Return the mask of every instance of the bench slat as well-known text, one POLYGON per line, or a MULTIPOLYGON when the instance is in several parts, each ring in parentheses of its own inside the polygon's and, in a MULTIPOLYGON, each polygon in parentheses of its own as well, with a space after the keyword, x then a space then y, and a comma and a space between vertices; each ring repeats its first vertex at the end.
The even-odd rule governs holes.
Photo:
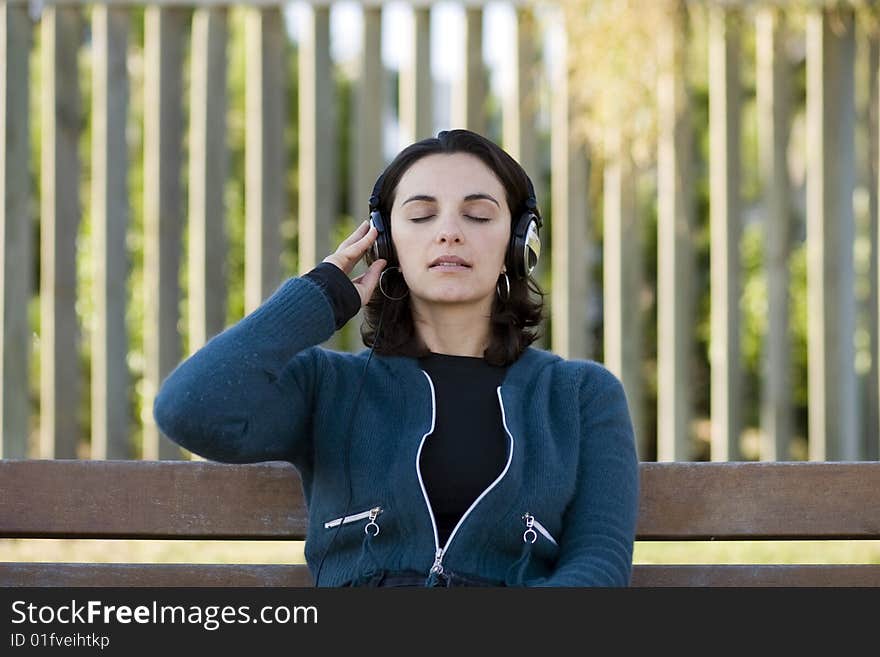
POLYGON ((641 490, 638 535, 640 540, 871 539, 880 538, 880 462, 853 462, 843 463, 821 462, 700 462, 696 463, 641 463, 641 490))
POLYGON ((304 539, 307 527, 301 481, 291 464, 276 462, 242 465, 181 461, 0 460, 0 538, 210 539, 304 539))
MULTIPOLYGON (((312 585, 310 573, 305 565, 257 564, 253 565, 196 564, 40 563, 1 563, 0 568, 0 586, 111 587, 115 586, 246 587, 307 587, 312 585)), ((880 587, 880 565, 638 565, 634 566, 632 581, 633 587, 722 587, 801 586, 810 587, 839 586, 850 587, 861 586, 880 587)))
MULTIPOLYGON (((288 463, 275 462, 242 465, 181 461, 124 461, 0 460, 0 538, 233 539, 304 539, 307 526, 301 482, 295 469, 288 463)), ((641 463, 641 496, 637 537, 642 540, 880 539, 880 462, 834 463, 825 462, 655 463, 641 463)))

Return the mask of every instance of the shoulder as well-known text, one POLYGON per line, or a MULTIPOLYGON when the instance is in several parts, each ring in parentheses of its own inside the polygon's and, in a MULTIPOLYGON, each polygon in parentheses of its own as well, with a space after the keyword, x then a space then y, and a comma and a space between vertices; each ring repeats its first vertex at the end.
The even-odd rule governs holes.
POLYGON ((556 379, 563 378, 577 384, 580 388, 593 391, 608 388, 613 388, 621 385, 619 378, 601 362, 589 359, 566 359, 550 351, 529 347, 520 359, 525 362, 533 374, 549 375, 556 379))
POLYGON ((368 362, 371 376, 379 375, 394 376, 403 367, 414 360, 404 357, 392 357, 375 354, 371 354, 371 349, 365 348, 357 352, 341 351, 321 345, 314 345, 300 352, 295 358, 301 362, 307 362, 319 373, 326 376, 331 374, 344 375, 363 373, 368 362))
POLYGON ((303 350, 297 354, 296 359, 310 362, 323 369, 327 368, 344 370, 356 368, 359 364, 363 365, 366 361, 368 350, 358 353, 353 353, 345 351, 341 351, 321 345, 313 345, 303 350))
POLYGON ((583 389, 593 392, 622 389, 622 384, 619 378, 605 364, 592 360, 571 360, 572 366, 576 368, 580 375, 581 383, 583 389))
POLYGON ((544 381, 558 393, 577 394, 583 406, 603 401, 625 400, 624 386, 617 375, 601 362, 590 359, 567 359, 547 351, 533 349, 530 358, 533 376, 544 381))

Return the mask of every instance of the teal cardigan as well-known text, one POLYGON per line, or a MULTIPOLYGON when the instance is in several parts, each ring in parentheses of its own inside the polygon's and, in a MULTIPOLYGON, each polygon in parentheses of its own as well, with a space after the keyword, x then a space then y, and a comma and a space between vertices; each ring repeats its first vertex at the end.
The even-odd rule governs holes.
POLYGON ((433 382, 412 357, 372 355, 358 404, 354 407, 370 350, 350 354, 321 347, 335 332, 333 307, 322 287, 307 277, 293 277, 284 282, 259 308, 215 337, 177 366, 161 385, 152 412, 163 433, 189 451, 216 462, 239 463, 280 460, 292 462, 301 475, 309 517, 305 556, 313 575, 337 528, 338 534, 324 560, 318 586, 336 586, 361 582, 382 571, 423 571, 428 585, 454 573, 517 586, 624 586, 629 585, 638 501, 638 461, 625 392, 619 380, 603 366, 590 360, 568 360, 530 346, 510 368, 496 393, 509 443, 508 458, 502 473, 471 506, 444 545, 438 545, 436 526, 418 466, 421 448, 431 433, 436 415, 433 382), (352 501, 346 510, 348 495, 343 452, 349 447, 352 501))

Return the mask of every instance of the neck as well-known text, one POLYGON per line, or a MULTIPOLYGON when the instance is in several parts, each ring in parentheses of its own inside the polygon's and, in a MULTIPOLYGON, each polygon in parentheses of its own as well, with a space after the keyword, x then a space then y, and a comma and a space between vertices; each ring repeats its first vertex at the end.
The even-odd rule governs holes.
POLYGON ((413 303, 413 315, 416 332, 431 352, 435 353, 460 356, 482 357, 489 343, 491 334, 489 321, 491 309, 475 306, 441 305, 433 304, 428 307, 413 303))

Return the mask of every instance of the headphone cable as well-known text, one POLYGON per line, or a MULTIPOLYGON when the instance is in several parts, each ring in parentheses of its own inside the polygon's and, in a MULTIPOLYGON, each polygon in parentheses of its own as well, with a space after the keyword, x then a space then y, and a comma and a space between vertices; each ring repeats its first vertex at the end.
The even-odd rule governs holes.
POLYGON ((384 314, 386 303, 383 303, 380 311, 379 320, 372 346, 363 370, 360 383, 350 417, 349 427, 345 439, 345 447, 343 451, 345 479, 347 486, 347 499, 343 513, 330 541, 324 550, 315 577, 315 587, 319 587, 320 576, 325 559, 331 548, 349 512, 353 494, 350 472, 351 431, 366 376, 366 372, 378 340, 384 314))

